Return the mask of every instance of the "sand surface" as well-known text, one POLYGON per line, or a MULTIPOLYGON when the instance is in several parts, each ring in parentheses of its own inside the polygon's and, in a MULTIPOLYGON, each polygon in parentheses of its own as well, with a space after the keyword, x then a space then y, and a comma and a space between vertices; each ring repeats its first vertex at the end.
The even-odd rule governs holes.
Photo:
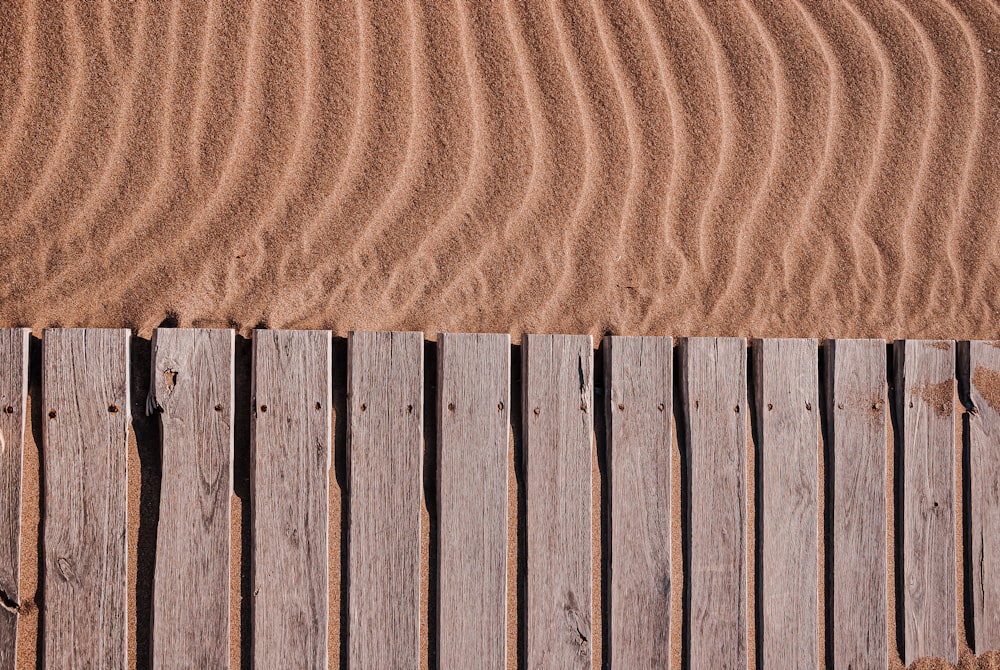
POLYGON ((0 325, 129 326, 146 335, 167 318, 183 325, 325 327, 342 336, 350 329, 392 329, 546 332, 983 338, 998 335, 1000 276, 1000 6, 973 0, 704 2, 499 0, 495 2, 108 2, 9 2, 0 7, 0 215, 5 237, 0 253, 0 325))
MULTIPOLYGON (((1000 323, 1000 5, 974 0, 743 0, 730 2, 627 0, 451 2, 39 2, 0 3, 0 326, 126 326, 146 338, 156 325, 306 328, 450 331, 561 332, 636 334, 994 339, 1000 323)), ((149 545, 154 533, 158 468, 151 426, 139 422, 130 454, 131 574, 140 609, 149 605, 149 545)), ((37 584, 38 450, 29 430, 25 464, 25 594, 37 584)), ((238 470, 234 503, 234 659, 244 635, 246 491, 238 470)), ((23 604, 21 662, 33 668, 38 610, 30 597, 23 604)), ((340 588, 339 497, 332 487, 332 592, 340 588)), ((339 601, 333 592, 331 647, 340 648, 339 601)), ((512 494, 512 557, 517 556, 517 496, 512 494)), ((141 657, 147 643, 141 625, 129 645, 141 657)), ((962 668, 976 666, 965 648, 962 668)))

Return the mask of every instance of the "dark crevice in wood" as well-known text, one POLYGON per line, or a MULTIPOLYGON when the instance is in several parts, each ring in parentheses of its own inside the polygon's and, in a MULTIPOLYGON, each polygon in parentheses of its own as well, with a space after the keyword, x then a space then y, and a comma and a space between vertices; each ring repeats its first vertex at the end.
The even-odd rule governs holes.
POLYGON ((147 394, 151 395, 151 341, 133 336, 130 340, 130 393, 132 430, 136 443, 140 465, 139 527, 136 554, 136 581, 135 586, 136 612, 136 626, 133 632, 136 655, 137 669, 150 668, 152 647, 152 607, 157 535, 162 472, 160 434, 158 418, 147 414, 147 394))
POLYGON ((29 422, 33 440, 38 450, 38 484, 39 526, 37 530, 37 584, 35 593, 31 599, 39 610, 35 654, 37 668, 42 668, 44 655, 44 630, 45 626, 44 607, 44 593, 45 579, 44 558, 45 554, 44 535, 45 505, 44 493, 45 489, 43 436, 42 368, 41 339, 32 335, 29 340, 28 393, 30 408, 29 422))
POLYGON ((820 346, 818 354, 818 400, 820 412, 821 467, 825 478, 820 484, 823 489, 821 528, 823 568, 823 583, 824 589, 822 606, 825 613, 823 628, 820 633, 824 642, 825 667, 834 668, 834 599, 835 549, 834 536, 835 462, 833 409, 834 397, 835 344, 828 340, 820 346))
POLYGON ((511 374, 510 416, 514 456, 514 471, 516 486, 516 505, 517 521, 516 525, 517 545, 516 572, 518 576, 515 596, 516 604, 516 667, 521 668, 527 667, 527 575, 526 473, 523 443, 523 389, 522 346, 512 345, 510 358, 511 374))
MULTIPOLYGON (((608 353, 608 339, 603 339, 594 354, 593 365, 593 394, 592 401, 594 426, 598 471, 600 479, 598 508, 599 512, 600 554, 597 558, 600 569, 600 600, 599 604, 601 639, 601 657, 605 665, 610 665, 612 640, 611 633, 611 594, 610 589, 612 552, 611 533, 611 496, 610 455, 609 451, 611 422, 607 404, 611 399, 610 360, 608 353)), ((586 640, 585 636, 578 631, 581 637, 586 640)))
POLYGON ((428 591, 427 615, 428 619, 427 630, 428 666, 431 670, 435 670, 438 666, 439 620, 439 592, 440 574, 439 547, 440 541, 437 484, 438 446, 437 430, 438 408, 437 386, 438 356, 436 343, 424 340, 424 410, 423 419, 424 423, 423 480, 424 501, 428 511, 429 526, 428 591))
POLYGON ((252 501, 250 495, 250 463, 252 388, 252 340, 237 334, 235 340, 234 381, 234 409, 233 490, 241 504, 240 533, 241 556, 239 569, 240 611, 239 645, 240 649, 240 667, 244 670, 253 669, 252 654, 252 576, 252 501))
POLYGON ((690 619, 691 585, 690 557, 691 547, 691 534, 690 530, 691 510, 688 429, 686 411, 687 395, 686 382, 687 372, 683 360, 684 344, 682 340, 674 349, 673 402, 674 419, 679 447, 680 469, 681 567, 683 576, 681 630, 681 670, 690 670, 690 647, 691 623, 690 619))
POLYGON ((905 355, 904 340, 887 344, 886 358, 887 364, 887 391, 893 442, 892 456, 893 460, 892 504, 893 510, 894 545, 892 549, 894 558, 894 582, 889 588, 894 588, 895 598, 895 632, 896 650, 900 657, 905 657, 904 640, 904 594, 905 590, 903 557, 904 501, 903 482, 904 478, 903 425, 905 394, 905 381, 903 377, 905 366, 905 355))
POLYGON ((966 641, 970 648, 977 652, 975 637, 974 570, 982 570, 982 556, 973 556, 972 528, 971 435, 970 424, 977 411, 971 396, 970 341, 961 341, 956 343, 956 376, 960 403, 963 409, 961 419, 962 424, 961 435, 961 502, 962 574, 962 579, 958 586, 962 592, 964 623, 966 641))
MULTIPOLYGON (((746 376, 749 386, 747 395, 751 425, 750 436, 754 462, 754 481, 750 483, 756 512, 755 521, 756 532, 747 540, 753 542, 754 552, 754 579, 756 598, 747 589, 747 597, 753 600, 753 608, 749 615, 754 617, 755 633, 753 644, 758 666, 762 664, 764 651, 763 642, 764 619, 763 600, 763 560, 764 534, 763 516, 765 511, 763 505, 763 429, 761 416, 763 399, 763 351, 760 344, 748 346, 746 358, 746 376)), ((749 536, 751 530, 748 526, 746 530, 749 536)))
POLYGON ((339 650, 330 650, 331 658, 336 651, 340 668, 348 668, 349 602, 348 575, 349 563, 349 541, 348 450, 347 438, 348 426, 348 390, 347 372, 348 350, 347 338, 339 337, 332 340, 332 393, 335 416, 334 425, 333 466, 340 497, 340 582, 338 586, 339 600, 339 650))

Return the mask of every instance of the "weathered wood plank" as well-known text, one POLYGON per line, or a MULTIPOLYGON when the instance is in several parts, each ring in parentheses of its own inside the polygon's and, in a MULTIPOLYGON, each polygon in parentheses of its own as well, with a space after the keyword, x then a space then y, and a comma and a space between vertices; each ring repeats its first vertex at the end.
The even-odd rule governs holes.
POLYGON ((793 667, 814 668, 819 666, 818 584, 819 540, 819 448, 820 410, 818 400, 818 343, 812 339, 757 339, 752 344, 755 402, 759 428, 758 442, 761 470, 757 473, 762 503, 757 515, 761 544, 761 583, 758 588, 762 602, 762 629, 756 632, 762 639, 762 663, 765 668, 793 667))
POLYGON ((254 405, 251 427, 250 491, 252 506, 253 614, 252 643, 255 668, 287 667, 292 660, 298 667, 326 668, 328 660, 328 541, 329 472, 332 446, 332 344, 330 331, 285 331, 255 330, 253 337, 253 367, 252 378, 254 405))
POLYGON ((591 612, 592 600, 591 549, 591 502, 593 430, 593 350, 590 336, 548 335, 525 335, 523 342, 523 444, 526 475, 527 573, 527 662, 530 667, 589 668, 591 663, 591 612))
POLYGON ((671 337, 609 337, 604 340, 607 445, 610 459, 611 551, 610 580, 610 640, 611 666, 617 668, 670 668, 671 560, 671 478, 673 351, 671 337))
POLYGON ((747 668, 747 497, 746 428, 747 418, 746 341, 741 338, 688 338, 680 342, 680 367, 683 415, 685 419, 687 468, 690 497, 687 513, 690 551, 689 588, 689 644, 691 668, 747 668))
POLYGON ((969 367, 971 399, 976 410, 969 418, 969 460, 971 540, 971 558, 973 594, 973 625, 976 653, 1000 649, 1000 386, 1000 343, 976 341, 969 344, 969 367))
POLYGON ((26 329, 0 329, 0 595, 3 601, 0 605, 0 669, 14 668, 18 615, 16 611, 7 607, 19 603, 22 462, 26 409, 28 366, 28 342, 30 331, 26 329))
POLYGON ((421 461, 423 430, 423 342, 421 332, 351 332, 348 342, 350 535, 349 580, 349 665, 358 668, 417 668, 419 664, 420 628, 420 555, 421 461))
POLYGON ((900 415, 902 424, 903 520, 902 546, 904 642, 904 658, 907 665, 922 656, 938 656, 955 663, 958 655, 957 640, 955 559, 955 385, 956 358, 954 341, 910 341, 896 342, 897 396, 902 404, 900 415))
POLYGON ((826 452, 825 470, 833 494, 827 500, 832 520, 832 546, 828 552, 827 574, 831 575, 832 609, 828 625, 832 627, 832 657, 835 670, 888 667, 886 567, 886 468, 887 424, 886 343, 882 340, 830 340, 825 343, 825 378, 828 409, 828 448, 826 452))
POLYGON ((45 593, 44 602, 44 665, 51 668, 88 667, 98 661, 103 668, 125 668, 127 661, 127 562, 126 558, 127 496, 126 456, 129 421, 129 330, 49 329, 43 335, 44 547, 45 593))
POLYGON ((510 340, 508 335, 467 334, 441 334, 438 341, 438 491, 440 580, 439 585, 439 634, 438 657, 441 668, 506 668, 507 546, 507 497, 510 385, 510 340))
POLYGON ((152 610, 151 660, 153 668, 196 667, 228 668, 229 664, 230 517, 232 486, 235 335, 233 330, 187 329, 156 329, 153 334, 151 384, 146 411, 160 415, 162 471, 152 610))

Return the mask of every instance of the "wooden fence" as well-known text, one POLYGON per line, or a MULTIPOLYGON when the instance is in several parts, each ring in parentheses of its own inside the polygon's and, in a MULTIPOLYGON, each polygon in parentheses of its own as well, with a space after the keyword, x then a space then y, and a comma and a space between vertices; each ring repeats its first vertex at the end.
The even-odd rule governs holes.
MULTIPOLYGON (((247 646, 256 668, 319 667, 346 662, 353 668, 418 668, 422 641, 421 565, 429 560, 436 576, 430 593, 432 664, 442 668, 588 667, 597 653, 613 668, 666 667, 680 657, 689 668, 745 668, 750 656, 766 668, 886 668, 894 637, 906 662, 927 655, 957 661, 960 625, 978 652, 1000 648, 1000 347, 984 342, 848 340, 746 340, 733 338, 608 337, 596 353, 588 336, 529 335, 513 350, 507 335, 447 334, 428 346, 420 333, 352 332, 343 361, 334 356, 329 331, 254 331, 249 418, 236 411, 235 334, 230 330, 158 329, 152 338, 147 411, 158 416, 161 462, 149 647, 152 667, 229 667, 230 653, 230 538, 235 424, 250 422, 250 622, 247 646), (330 467, 335 448, 333 380, 346 362, 346 399, 336 418, 346 429, 343 529, 342 650, 330 649, 330 467), (432 463, 434 534, 427 559, 425 506, 425 464, 432 463)), ((43 332, 41 352, 43 498, 41 659, 48 668, 127 667, 127 450, 131 417, 130 335, 128 330, 54 329, 43 332)), ((12 667, 18 614, 21 460, 26 415, 29 331, 0 329, 0 667, 12 667)))

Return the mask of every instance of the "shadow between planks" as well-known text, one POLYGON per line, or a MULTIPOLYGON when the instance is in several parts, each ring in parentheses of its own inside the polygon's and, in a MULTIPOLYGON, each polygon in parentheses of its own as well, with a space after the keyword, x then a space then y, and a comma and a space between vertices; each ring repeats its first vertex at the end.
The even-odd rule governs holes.
MULTIPOLYGON (((128 459, 128 528, 129 666, 150 668, 151 609, 161 473, 159 426, 155 416, 146 416, 145 405, 149 386, 151 341, 132 336, 130 347, 132 415, 128 459)), ((41 382, 41 341, 35 334, 29 339, 28 416, 25 432, 22 501, 21 595, 16 667, 39 667, 45 625, 38 615, 46 588, 39 558, 43 550, 40 521, 42 517, 41 382)), ((231 535, 231 668, 252 668, 251 649, 250 477, 251 339, 235 337, 235 409, 231 535)), ((347 494, 347 338, 332 339, 333 428, 334 450, 330 473, 329 546, 330 556, 329 655, 331 667, 347 667, 347 586, 349 501, 347 494)), ((526 667, 526 588, 523 576, 527 562, 522 408, 522 346, 512 344, 508 465, 508 548, 507 667, 526 667)), ((607 441, 605 426, 605 342, 599 342, 595 352, 593 379, 592 563, 593 567, 592 668, 606 667, 609 656, 609 593, 610 526, 607 441)), ((436 488, 437 430, 437 343, 424 341, 424 440, 421 521, 421 668, 438 668, 436 593, 438 581, 436 488)), ((960 404, 956 403, 956 429, 962 456, 956 470, 958 478, 956 530, 962 541, 956 546, 957 610, 960 668, 1000 668, 1000 654, 989 652, 978 660, 970 649, 973 639, 968 549, 969 527, 967 516, 969 489, 968 454, 969 394, 968 343, 959 343, 956 374, 960 404)), ((674 375, 671 509, 673 554, 670 635, 673 668, 686 668, 687 624, 683 611, 689 556, 682 519, 690 506, 690 493, 684 472, 682 448, 685 426, 679 402, 678 375, 674 375)), ((758 593, 760 546, 754 527, 754 509, 761 497, 754 470, 759 469, 757 409, 751 406, 747 435, 749 504, 747 613, 749 629, 749 668, 757 667, 760 650, 758 593)), ((892 539, 900 522, 894 512, 899 504, 897 418, 893 412, 889 430, 891 460, 887 464, 889 559, 888 647, 890 668, 902 668, 900 645, 902 637, 898 601, 901 579, 895 570, 900 551, 892 539)), ((829 600, 822 569, 819 574, 820 619, 818 632, 821 665, 833 666, 828 647, 830 621, 821 614, 829 600)), ((821 425, 820 473, 825 463, 828 410, 822 397, 826 389, 822 342, 818 342, 821 425)), ((822 567, 832 528, 824 504, 826 479, 820 485, 819 554, 822 567)), ((892 346, 886 372, 889 407, 896 407, 892 346)), ((756 372, 748 343, 747 360, 750 399, 756 372)), ((678 341, 674 341, 675 369, 678 341)))

